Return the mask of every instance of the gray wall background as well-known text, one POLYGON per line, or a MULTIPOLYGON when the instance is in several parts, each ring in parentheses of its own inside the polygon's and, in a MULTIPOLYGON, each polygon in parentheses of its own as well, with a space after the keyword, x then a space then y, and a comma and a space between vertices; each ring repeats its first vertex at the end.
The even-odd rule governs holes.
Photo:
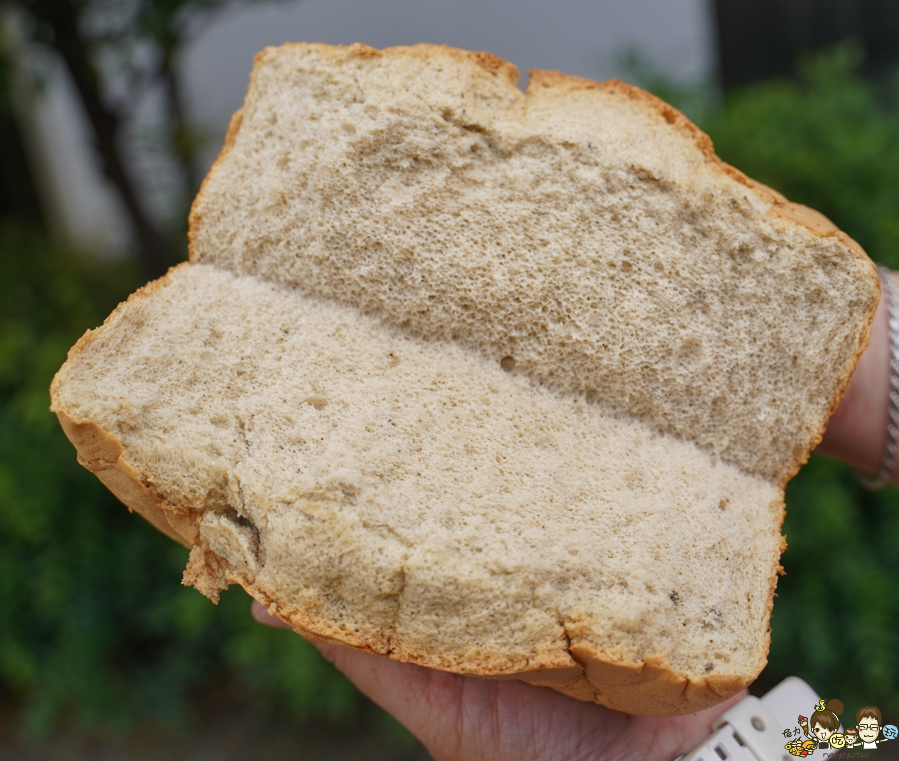
POLYGON ((626 49, 635 49, 677 78, 693 78, 707 74, 712 64, 714 50, 710 9, 705 0, 557 0, 551 4, 541 0, 306 0, 298 2, 249 6, 228 14, 204 33, 191 48, 185 61, 197 119, 202 123, 219 127, 241 103, 254 53, 268 46, 296 40, 344 45, 359 41, 377 48, 426 42, 487 51, 516 64, 525 83, 528 69, 552 69, 590 78, 606 79, 624 74, 615 59, 626 49))

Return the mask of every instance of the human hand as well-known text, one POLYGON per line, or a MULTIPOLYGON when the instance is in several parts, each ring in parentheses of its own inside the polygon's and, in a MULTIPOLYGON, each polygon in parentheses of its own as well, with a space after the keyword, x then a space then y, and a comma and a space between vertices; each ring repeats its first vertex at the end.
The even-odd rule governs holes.
MULTIPOLYGON (((425 746, 436 761, 570 761, 606 759, 610 761, 669 761, 693 748, 710 733, 712 720, 745 696, 744 692, 713 708, 693 715, 661 718, 631 716, 589 703, 581 702, 544 687, 533 686, 517 680, 492 680, 445 673, 340 646, 316 644, 317 648, 365 694, 405 725, 425 746)), ((288 628, 283 622, 269 615, 260 603, 253 602, 253 616, 262 623, 288 628)))

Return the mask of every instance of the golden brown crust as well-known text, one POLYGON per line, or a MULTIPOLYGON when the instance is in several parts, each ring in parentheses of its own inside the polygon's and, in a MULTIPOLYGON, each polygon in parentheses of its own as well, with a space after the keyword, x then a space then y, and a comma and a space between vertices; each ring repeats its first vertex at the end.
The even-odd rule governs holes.
POLYGON ((695 712, 710 707, 735 694, 748 685, 751 679, 728 675, 715 675, 693 679, 677 673, 662 659, 649 659, 642 663, 615 660, 607 654, 603 654, 585 640, 573 641, 570 650, 579 663, 577 667, 536 672, 524 672, 512 675, 483 675, 495 679, 516 678, 531 684, 549 687, 580 700, 596 703, 612 709, 638 715, 662 716, 695 712))
MULTIPOLYGON (((152 486, 124 456, 124 450, 118 438, 94 421, 80 419, 66 408, 59 395, 60 374, 56 374, 51 384, 51 410, 56 414, 65 433, 76 449, 78 462, 96 475, 106 487, 132 511, 138 513, 156 528, 179 543, 191 547, 198 538, 197 524, 200 514, 173 509, 152 486)), ((189 265, 185 263, 171 269, 163 277, 149 283, 132 294, 124 303, 151 295, 166 285, 173 270, 189 265)), ((86 332, 68 352, 69 359, 85 350, 97 337, 104 328, 100 328, 86 332)), ((104 326, 114 319, 121 305, 103 321, 104 326)))
MULTIPOLYGON (((223 146, 217 157, 206 176, 203 180, 193 202, 189 213, 188 242, 188 260, 193 263, 196 259, 194 249, 194 240, 197 230, 202 223, 202 214, 199 208, 199 203, 206 185, 217 166, 223 161, 233 145, 240 128, 243 116, 242 109, 238 109, 231 117, 223 146)), ((257 62, 262 53, 256 55, 257 62)))
POLYGON ((613 709, 641 715, 672 715, 698 711, 716 704, 742 689, 752 679, 728 675, 715 675, 693 678, 676 673, 665 660, 657 658, 647 658, 643 663, 617 662, 599 653, 593 645, 583 642, 572 642, 572 649, 585 664, 586 677, 597 689, 595 702, 613 709))
MULTIPOLYGON (((127 304, 134 300, 147 296, 164 287, 169 281, 171 274, 182 267, 189 266, 186 262, 170 268, 168 272, 160 278, 146 284, 130 295, 124 302, 120 303, 104 321, 100 328, 86 331, 76 343, 68 352, 68 357, 70 358, 80 353, 93 342, 102 329, 113 320, 123 305, 127 304)), ((51 383, 51 398, 55 401, 59 378, 58 373, 51 383)))
POLYGON ((624 97, 645 107, 659 116, 667 123, 691 139, 707 159, 722 163, 715 155, 711 139, 678 110, 645 90, 616 79, 600 83, 595 81, 555 71, 530 71, 530 80, 526 91, 529 95, 540 90, 552 90, 554 94, 563 97, 577 91, 591 90, 603 93, 607 95, 624 97))
POLYGON ((95 422, 78 420, 72 417, 55 402, 54 409, 65 433, 78 452, 78 462, 97 476, 130 510, 138 513, 157 529, 176 541, 186 546, 191 546, 191 541, 188 522, 183 519, 173 522, 168 519, 172 513, 158 493, 144 480, 124 457, 120 442, 95 422))
MULTIPOLYGON (((490 74, 509 81, 512 85, 517 85, 519 76, 517 68, 512 64, 488 52, 464 50, 448 46, 425 43, 409 46, 397 46, 380 50, 358 42, 347 46, 318 43, 288 43, 279 47, 312 50, 324 58, 341 61, 354 58, 371 59, 386 56, 429 59, 434 58, 448 58, 464 64, 473 64, 490 74)), ((255 56, 254 63, 258 64, 279 48, 269 46, 255 56)))
POLYGON ((679 674, 662 658, 648 658, 642 663, 631 662, 612 653, 604 653, 585 639, 573 638, 566 649, 544 667, 522 669, 509 666, 502 655, 498 653, 492 668, 483 662, 466 667, 449 667, 445 660, 432 654, 404 649, 374 646, 357 635, 339 630, 327 623, 309 618, 304 611, 279 605, 267 591, 244 578, 235 576, 228 579, 243 586, 251 596, 268 606, 269 613, 279 618, 308 640, 353 647, 359 650, 423 666, 489 679, 519 679, 530 684, 549 687, 569 696, 632 714, 661 716, 691 713, 713 706, 745 688, 754 677, 723 674, 695 677, 679 674))

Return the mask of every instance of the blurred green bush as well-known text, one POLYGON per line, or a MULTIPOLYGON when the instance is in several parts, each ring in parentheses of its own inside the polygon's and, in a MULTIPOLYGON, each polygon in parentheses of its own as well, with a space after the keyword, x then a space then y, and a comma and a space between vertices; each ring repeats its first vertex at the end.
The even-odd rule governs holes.
MULTIPOLYGON (((174 725, 190 716, 190 698, 203 689, 229 682, 260 706, 288 710, 294 717, 344 719, 360 707, 354 690, 303 640, 254 624, 248 613, 248 598, 237 589, 225 594, 218 609, 194 591, 178 586, 187 552, 129 514, 93 476, 76 464, 74 452, 49 410, 48 386, 67 351, 85 329, 96 326, 138 283, 134 270, 124 266, 91 266, 52 247, 36 232, 0 227, 0 683, 27 701, 26 724, 33 733, 45 730, 62 718, 93 729, 127 725, 137 717, 153 716, 174 725)), ((788 486, 787 549, 774 612, 770 664, 758 685, 763 690, 790 673, 802 676, 828 696, 840 697, 849 708, 868 702, 880 706, 886 717, 899 718, 899 496, 894 488, 875 495, 863 492, 841 464, 816 458, 788 486)), ((869 84, 857 74, 858 55, 846 47, 808 63, 799 81, 775 81, 732 93, 716 105, 706 92, 650 85, 670 100, 693 103, 693 116, 711 134, 721 157, 791 198, 822 210, 882 262, 899 267, 899 87, 869 84)))
POLYGON ((35 735, 47 731, 60 719, 93 732, 125 728, 140 716, 174 726, 191 718, 191 699, 204 689, 230 683, 260 709, 286 712, 293 717, 345 720, 361 707, 355 689, 303 639, 255 623, 249 615, 249 599, 239 588, 224 595, 218 609, 195 591, 179 584, 188 553, 126 510, 93 476, 77 464, 74 451, 49 409, 48 385, 69 349, 87 328, 98 326, 115 305, 137 287, 136 267, 110 265, 92 266, 49 246, 40 234, 18 228, 0 228, 0 576, 0 684, 25 699, 25 728, 35 735))

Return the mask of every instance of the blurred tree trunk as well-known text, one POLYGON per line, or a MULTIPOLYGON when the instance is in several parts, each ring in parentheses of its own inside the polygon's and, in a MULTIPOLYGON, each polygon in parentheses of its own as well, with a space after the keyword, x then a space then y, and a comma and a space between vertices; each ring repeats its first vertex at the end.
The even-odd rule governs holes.
MULTIPOLYGON (((21 132, 11 109, 4 104, 0 109, 0 176, 3 180, 0 184, 0 220, 17 219, 39 226, 44 223, 34 178, 25 158, 26 152, 21 132)), ((6 89, 5 81, 0 86, 6 89)))
POLYGON ((168 106, 170 119, 170 143, 180 166, 184 185, 188 198, 192 198, 199 189, 202 178, 196 164, 197 152, 193 132, 190 128, 186 116, 180 78, 177 76, 176 59, 178 40, 170 39, 164 47, 160 72, 168 106))
POLYGON ((90 47, 80 31, 78 11, 73 0, 34 0, 27 5, 29 11, 52 31, 51 46, 61 57, 72 79, 92 129, 105 174, 116 189, 128 215, 135 236, 142 265, 148 278, 156 278, 165 273, 169 264, 169 256, 163 235, 151 218, 140 197, 122 154, 118 139, 121 120, 105 102, 101 93, 99 76, 91 58, 90 47))

